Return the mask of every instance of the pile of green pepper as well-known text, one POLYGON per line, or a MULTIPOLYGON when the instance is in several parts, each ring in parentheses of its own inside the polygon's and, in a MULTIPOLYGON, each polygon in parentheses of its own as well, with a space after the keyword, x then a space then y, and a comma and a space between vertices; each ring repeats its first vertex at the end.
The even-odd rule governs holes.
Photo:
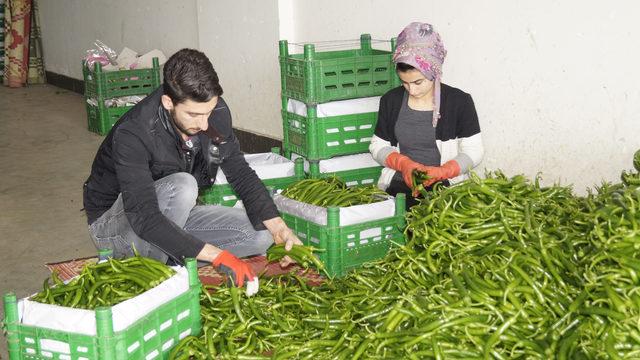
MULTIPOLYGON (((330 280, 318 287, 309 288, 302 278, 292 275, 264 280, 257 296, 246 298, 236 289, 223 286, 211 288, 202 293, 203 335, 183 340, 174 350, 172 358, 321 359, 397 358, 418 359, 554 359, 640 358, 640 189, 633 184, 604 184, 586 197, 576 197, 568 186, 540 186, 538 179, 532 182, 522 176, 508 177, 497 171, 447 188, 438 186, 407 215, 407 245, 392 250, 384 260, 367 264, 343 278, 330 280)), ((640 152, 635 155, 640 165, 640 152)))
POLYGON ((136 256, 122 260, 110 258, 104 262, 85 266, 80 274, 67 283, 62 282, 54 271, 52 275, 53 287, 49 283, 49 279, 45 279, 42 291, 32 296, 30 300, 73 308, 94 309, 99 306, 111 306, 136 296, 160 283, 175 274, 174 270, 156 260, 139 256, 136 256))
POLYGON ((302 202, 324 207, 336 206, 339 207, 346 207, 355 205, 368 204, 379 201, 387 196, 385 192, 374 186, 348 187, 343 181, 336 177, 332 176, 326 178, 301 180, 287 187, 282 193, 283 196, 302 202))
MULTIPOLYGON (((574 244, 581 260, 579 272, 583 283, 583 289, 578 300, 596 311, 591 313, 588 319, 580 319, 573 336, 578 347, 593 347, 595 354, 612 358, 640 358, 640 352, 640 271, 640 187, 632 182, 626 182, 622 184, 604 184, 593 193, 582 199, 584 208, 582 216, 574 219, 576 225, 585 236, 574 244)), ((640 170, 640 152, 637 152, 634 164, 640 170)))
POLYGON ((286 256, 287 256, 297 263, 297 264, 305 269, 309 268, 312 264, 317 270, 325 273, 325 275, 330 276, 326 271, 324 264, 318 258, 315 254, 316 253, 324 250, 322 249, 318 249, 311 246, 297 245, 293 245, 291 249, 287 251, 284 244, 278 244, 270 247, 266 253, 267 260, 270 262, 278 261, 286 256))
POLYGON ((411 187, 413 196, 423 195, 422 196, 427 198, 428 194, 424 186, 424 182, 430 179, 430 176, 425 172, 421 171, 415 168, 412 172, 412 185, 411 187))
POLYGON ((622 171, 621 175, 621 179, 624 185, 638 187, 636 186, 640 186, 640 149, 634 155, 633 165, 635 169, 635 172, 622 171))

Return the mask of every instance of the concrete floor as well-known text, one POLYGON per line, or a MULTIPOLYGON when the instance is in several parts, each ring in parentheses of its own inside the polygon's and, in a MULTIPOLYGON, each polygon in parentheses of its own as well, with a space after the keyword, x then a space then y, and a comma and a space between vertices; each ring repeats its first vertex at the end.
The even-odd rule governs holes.
MULTIPOLYGON (((50 274, 44 264, 93 255, 96 251, 87 233, 86 217, 82 209, 82 184, 88 175, 93 157, 103 138, 88 131, 85 107, 81 95, 48 85, 41 85, 17 89, 0 86, 0 294, 12 291, 20 298, 35 292, 42 288, 42 281, 50 274)), ((5 337, 0 340, 0 358, 7 358, 5 337)))

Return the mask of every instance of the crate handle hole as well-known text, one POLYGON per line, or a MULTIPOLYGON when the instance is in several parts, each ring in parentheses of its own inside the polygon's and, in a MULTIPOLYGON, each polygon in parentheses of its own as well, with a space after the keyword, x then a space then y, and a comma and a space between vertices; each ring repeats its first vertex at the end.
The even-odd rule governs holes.
POLYGON ((379 86, 380 85, 385 85, 389 82, 388 81, 384 81, 380 80, 382 81, 377 81, 376 80, 375 85, 379 86))
POLYGON ((362 69, 358 69, 358 74, 364 74, 368 73, 370 69, 366 68, 362 69))
POLYGON ((349 75, 354 73, 354 71, 352 70, 343 70, 342 69, 341 74, 345 75, 349 75))
POLYGON ((387 71, 388 68, 386 67, 379 67, 375 69, 375 72, 383 72, 387 71))
POLYGON ((325 72, 324 75, 327 76, 335 76, 338 74, 335 72, 325 72))
POLYGON ((43 338, 39 340, 40 346, 40 350, 43 354, 45 351, 49 352, 53 352, 69 354, 71 353, 71 348, 69 343, 63 341, 43 338))
POLYGON ((370 82, 366 81, 368 82, 360 82, 359 81, 358 86, 369 86, 370 84, 370 82))
POLYGON ((336 90, 337 88, 337 86, 335 85, 329 85, 324 87, 326 88, 324 89, 329 90, 336 90))
POLYGON ((352 83, 346 83, 341 85, 343 86, 341 87, 346 88, 352 88, 356 86, 352 83))

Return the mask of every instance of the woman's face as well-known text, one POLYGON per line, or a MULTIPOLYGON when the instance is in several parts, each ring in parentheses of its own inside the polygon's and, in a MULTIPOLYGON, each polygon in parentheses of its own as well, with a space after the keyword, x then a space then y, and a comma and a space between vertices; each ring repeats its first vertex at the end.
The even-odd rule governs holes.
POLYGON ((423 74, 417 70, 410 70, 405 72, 399 71, 397 73, 404 87, 411 97, 415 98, 420 99, 426 96, 432 96, 433 90, 433 86, 434 82, 429 80, 425 78, 423 74))

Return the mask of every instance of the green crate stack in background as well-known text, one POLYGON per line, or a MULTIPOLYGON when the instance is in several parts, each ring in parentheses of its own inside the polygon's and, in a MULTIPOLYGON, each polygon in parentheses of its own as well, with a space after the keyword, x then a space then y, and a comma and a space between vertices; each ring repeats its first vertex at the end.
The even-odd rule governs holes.
MULTIPOLYGON (((377 118, 375 113, 354 114, 322 118, 318 118, 316 109, 319 104, 335 101, 377 96, 381 96, 399 83, 392 61, 392 51, 371 49, 371 35, 363 34, 360 38, 360 49, 317 52, 314 44, 305 44, 303 54, 290 54, 288 41, 282 39, 279 44, 280 56, 283 128, 285 156, 295 152, 310 160, 326 159, 334 156, 365 152, 368 148, 368 141, 361 142, 360 139, 370 138, 374 131, 377 118), (306 116, 290 113, 288 104, 290 99, 300 101, 306 105, 306 116)), ((395 48, 395 39, 391 39, 392 50, 395 48)))
POLYGON ((103 71, 101 64, 96 61, 93 71, 82 63, 85 89, 84 93, 88 120, 88 130, 103 135, 107 133, 119 118, 134 106, 106 107, 105 100, 128 96, 146 96, 160 86, 160 68, 158 59, 153 57, 153 68, 110 71, 103 71))
MULTIPOLYGON (((302 54, 290 54, 290 44, 285 40, 279 41, 279 56, 281 75, 281 111, 283 123, 283 145, 285 157, 297 160, 303 158, 309 178, 338 177, 349 186, 376 185, 382 169, 369 154, 369 146, 376 127, 379 98, 391 89, 400 85, 392 59, 396 44, 396 38, 390 40, 390 50, 373 49, 371 36, 363 33, 359 40, 359 49, 336 50, 339 42, 318 43, 317 49, 330 51, 316 51, 315 44, 304 44, 302 54)), ((310 208, 311 213, 321 214, 320 218, 297 212, 305 205, 288 208, 287 201, 278 197, 276 203, 284 201, 285 206, 279 209, 286 223, 306 245, 311 245, 323 250, 317 254, 331 276, 341 276, 365 263, 384 257, 393 245, 404 243, 403 229, 405 224, 405 197, 401 195, 395 199, 394 209, 386 208, 383 218, 378 218, 375 205, 368 210, 331 207, 326 210, 310 208), (359 212, 366 215, 355 223, 346 222, 341 224, 342 210, 359 212)))
MULTIPOLYGON (((339 100, 381 95, 392 88, 398 82, 392 62, 392 51, 372 49, 370 34, 363 34, 360 38, 360 49, 317 52, 314 44, 304 44, 304 54, 290 54, 287 40, 282 40, 279 42, 282 90, 283 96, 302 101, 309 105, 339 100)), ((395 46, 395 40, 391 40, 394 50, 395 46)))
MULTIPOLYGON (((284 156, 291 158, 299 155, 311 163, 309 167, 311 177, 320 177, 330 175, 319 172, 318 161, 347 155, 367 153, 377 120, 377 108, 361 112, 324 116, 319 115, 318 108, 333 103, 380 96, 400 84, 391 58, 395 47, 395 38, 390 40, 391 50, 372 49, 372 40, 370 34, 362 34, 359 41, 360 48, 347 50, 316 51, 316 44, 304 44, 302 54, 290 54, 288 41, 282 39, 279 44, 281 76, 283 133, 284 156)), ((332 174, 339 177, 344 175, 346 182, 370 183, 369 179, 374 175, 376 183, 382 167, 368 167, 332 174)), ((330 42, 318 46, 318 48, 335 46, 330 42)))
POLYGON ((323 117, 317 115, 317 105, 308 106, 304 103, 301 107, 306 117, 294 111, 296 100, 284 98, 282 114, 284 127, 286 156, 295 153, 311 160, 327 159, 336 156, 367 152, 377 121, 377 111, 323 117))
MULTIPOLYGON (((4 297, 4 323, 8 345, 9 360, 38 359, 63 359, 86 360, 92 359, 113 360, 135 360, 166 359, 172 348, 183 338, 190 335, 197 336, 201 330, 200 306, 199 302, 201 289, 197 271, 197 263, 195 259, 187 259, 186 264, 188 275, 188 290, 159 306, 122 330, 115 332, 113 326, 112 307, 99 307, 95 310, 96 328, 95 336, 23 324, 19 313, 18 304, 15 294, 7 293, 4 297)), ((72 309, 51 305, 59 311, 67 311, 72 309)), ((73 309, 81 311, 89 310, 73 309)))

